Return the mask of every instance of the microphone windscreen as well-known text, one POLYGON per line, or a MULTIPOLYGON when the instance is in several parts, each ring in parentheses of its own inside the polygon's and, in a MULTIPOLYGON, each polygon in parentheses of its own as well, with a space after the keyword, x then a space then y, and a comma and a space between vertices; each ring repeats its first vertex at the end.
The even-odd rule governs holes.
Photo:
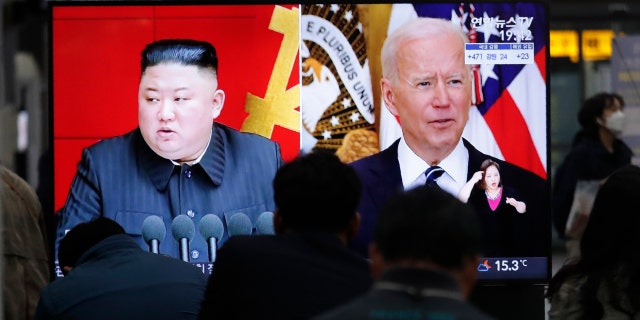
POLYGON ((203 238, 206 240, 210 238, 215 238, 218 242, 222 237, 224 232, 224 228, 222 222, 219 217, 213 214, 207 214, 200 220, 199 225, 199 231, 203 238))
POLYGON ((195 231, 195 227, 193 222, 188 216, 184 215, 178 215, 173 219, 171 227, 172 234, 175 240, 179 242, 181 238, 187 238, 190 242, 194 235, 195 231))
POLYGON ((227 226, 228 230, 230 236, 239 235, 250 235, 252 232, 252 225, 250 219, 246 214, 242 213, 236 213, 229 218, 227 222, 227 226))
POLYGON ((142 236, 145 242, 148 243, 154 238, 160 242, 164 241, 166 234, 166 227, 161 217, 155 215, 151 215, 144 220, 142 226, 142 236))
POLYGON ((258 216, 256 226, 256 230, 257 234, 262 235, 271 235, 275 234, 274 229, 273 219, 274 215, 272 212, 266 212, 262 213, 258 216))

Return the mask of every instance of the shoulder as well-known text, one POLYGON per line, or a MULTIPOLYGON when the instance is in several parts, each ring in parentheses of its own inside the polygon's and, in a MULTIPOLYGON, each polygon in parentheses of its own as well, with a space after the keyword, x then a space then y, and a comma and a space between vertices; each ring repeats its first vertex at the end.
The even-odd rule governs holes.
MULTIPOLYGON (((234 161, 234 159, 255 158, 266 164, 274 164, 280 165, 282 161, 281 149, 278 143, 260 135, 248 132, 242 132, 222 124, 216 123, 213 130, 212 144, 217 148, 222 148, 229 157, 229 160, 234 161)), ((252 161, 248 163, 259 163, 260 161, 252 161)))
POLYGON ((206 276, 202 272, 202 271, 190 263, 171 257, 157 254, 149 252, 144 251, 141 253, 150 259, 156 260, 154 262, 157 267, 165 271, 172 270, 179 272, 178 274, 183 275, 180 277, 186 276, 190 276, 194 279, 199 280, 206 280, 206 276))
POLYGON ((12 189, 16 189, 25 192, 34 192, 31 186, 21 177, 19 175, 3 165, 0 164, 0 175, 3 185, 11 187, 12 189))
POLYGON ((274 243, 277 242, 279 237, 275 235, 238 235, 228 238, 227 240, 219 249, 221 256, 233 256, 237 255, 249 258, 254 256, 254 254, 261 254, 269 248, 274 247, 274 243))
POLYGON ((261 145, 268 146, 273 146, 277 144, 276 142, 258 134, 250 132, 243 132, 220 123, 215 123, 214 127, 214 131, 221 135, 223 137, 229 142, 247 144, 251 144, 259 146, 261 145))
POLYGON ((545 180, 531 171, 523 168, 504 160, 483 153, 475 148, 470 142, 465 139, 462 140, 469 153, 469 165, 471 169, 476 170, 480 167, 481 163, 485 160, 490 159, 496 162, 500 167, 500 173, 503 178, 510 181, 518 181, 519 184, 527 183, 544 184, 545 180))
POLYGON ((26 202, 25 200, 32 205, 38 206, 34 209, 39 209, 40 207, 39 199, 33 187, 25 180, 17 174, 6 167, 0 164, 0 178, 2 185, 7 188, 0 188, 2 192, 3 196, 12 194, 11 198, 14 198, 18 201, 26 202))
POLYGON ((616 139, 615 142, 616 146, 620 153, 626 156, 631 157, 633 156, 633 152, 631 148, 623 141, 619 139, 616 139))
POLYGON ((138 138, 143 139, 138 128, 133 130, 122 135, 112 137, 100 140, 92 145, 85 149, 93 154, 100 153, 111 153, 132 148, 132 146, 138 138))
POLYGON ((383 169, 394 164, 397 164, 398 145, 399 139, 396 142, 387 148, 377 153, 357 160, 350 163, 350 164, 356 171, 361 172, 365 171, 370 168, 379 168, 383 169))
POLYGON ((219 275, 224 274, 235 274, 242 268, 248 268, 252 269, 259 265, 266 270, 276 268, 281 263, 284 256, 290 256, 291 249, 291 245, 280 240, 278 235, 236 235, 227 239, 217 251, 216 266, 219 275))
POLYGON ((566 161, 579 165, 582 164, 587 160, 587 161, 595 159, 599 157, 598 155, 607 152, 603 145, 599 140, 595 140, 591 138, 586 138, 581 140, 571 148, 567 154, 565 162, 566 161))

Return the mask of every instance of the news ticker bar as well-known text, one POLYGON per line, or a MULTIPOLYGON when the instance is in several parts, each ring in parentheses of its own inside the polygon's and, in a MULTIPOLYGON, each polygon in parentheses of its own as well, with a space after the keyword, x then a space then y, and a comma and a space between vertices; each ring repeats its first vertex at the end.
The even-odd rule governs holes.
MULTIPOLYGON (((478 272, 478 279, 492 280, 497 279, 545 279, 547 276, 547 257, 512 257, 508 258, 485 258, 481 259, 481 263, 477 266, 478 272)), ((200 270, 206 275, 211 275, 214 265, 212 262, 191 262, 191 264, 200 270)), ((56 264, 56 277, 63 277, 60 267, 56 264)))
MULTIPOLYGON (((478 266, 478 279, 490 280, 503 279, 546 279, 548 270, 547 263, 548 257, 510 257, 508 258, 483 258, 478 266)), ((196 267, 202 271, 206 275, 211 275, 214 263, 191 263, 196 267)))

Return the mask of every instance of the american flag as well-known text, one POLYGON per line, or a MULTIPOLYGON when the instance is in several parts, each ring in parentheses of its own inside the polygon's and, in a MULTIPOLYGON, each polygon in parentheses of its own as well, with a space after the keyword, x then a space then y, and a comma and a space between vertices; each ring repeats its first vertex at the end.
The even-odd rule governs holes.
MULTIPOLYGON (((470 36, 470 42, 485 43, 508 43, 529 42, 534 44, 534 64, 483 64, 474 66, 474 78, 481 83, 474 83, 474 99, 475 107, 471 108, 469 121, 462 135, 481 151, 512 163, 535 173, 545 179, 547 178, 547 104, 546 67, 548 35, 545 4, 530 2, 500 3, 476 3, 393 4, 388 29, 389 34, 402 23, 418 16, 444 18, 461 27, 470 36)), ((380 137, 381 149, 386 148, 401 135, 397 120, 383 106, 380 118, 380 137)))

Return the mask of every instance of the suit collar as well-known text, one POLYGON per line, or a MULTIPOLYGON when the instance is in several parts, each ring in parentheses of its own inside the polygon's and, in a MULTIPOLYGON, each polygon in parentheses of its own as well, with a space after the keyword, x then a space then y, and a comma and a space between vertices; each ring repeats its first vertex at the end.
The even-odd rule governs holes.
POLYGON ((470 142, 463 138, 464 145, 468 151, 469 157, 468 165, 467 180, 471 178, 475 172, 479 170, 481 165, 483 161, 489 158, 494 159, 494 158, 487 155, 481 152, 474 147, 470 142))
POLYGON ((222 130, 219 124, 214 124, 211 142, 210 143, 200 163, 203 169, 207 174, 212 182, 217 186, 222 184, 224 174, 225 162, 225 141, 222 134, 222 130))
MULTIPOLYGON (((142 136, 138 128, 136 132, 135 142, 138 162, 143 171, 146 172, 156 189, 160 191, 166 188, 173 172, 177 167, 169 160, 159 156, 147 145, 142 136)), ((200 162, 193 166, 200 166, 207 175, 213 184, 220 185, 223 179, 225 163, 225 145, 221 130, 215 124, 212 133, 212 138, 207 149, 200 162)))
MULTIPOLYGON (((468 152, 464 145, 463 140, 459 139, 452 151, 437 164, 447 173, 437 181, 440 187, 448 191, 453 194, 457 194, 458 190, 468 181, 467 176, 468 152)), ((425 180, 424 173, 430 166, 425 160, 421 158, 407 145, 406 140, 401 138, 398 145, 398 159, 402 180, 405 190, 424 184, 425 180)))
POLYGON ((380 181, 381 186, 390 186, 402 189, 402 184, 400 168, 398 160, 398 149, 400 138, 386 149, 379 153, 378 161, 372 163, 371 168, 372 173, 376 175, 380 181))
POLYGON ((369 178, 367 183, 371 194, 371 200, 376 208, 383 205, 390 193, 398 192, 403 190, 403 187, 397 153, 399 139, 390 146, 366 161, 370 161, 368 169, 369 171, 369 178))
MULTIPOLYGON (((385 183, 389 186, 400 188, 402 188, 402 183, 397 151, 400 139, 398 139, 386 149, 382 151, 378 155, 378 161, 371 164, 371 173, 377 175, 381 184, 385 183)), ((479 170, 481 163, 488 158, 495 159, 477 150, 469 141, 464 138, 462 138, 463 143, 468 152, 469 157, 468 161, 467 182, 477 170, 479 170)))

